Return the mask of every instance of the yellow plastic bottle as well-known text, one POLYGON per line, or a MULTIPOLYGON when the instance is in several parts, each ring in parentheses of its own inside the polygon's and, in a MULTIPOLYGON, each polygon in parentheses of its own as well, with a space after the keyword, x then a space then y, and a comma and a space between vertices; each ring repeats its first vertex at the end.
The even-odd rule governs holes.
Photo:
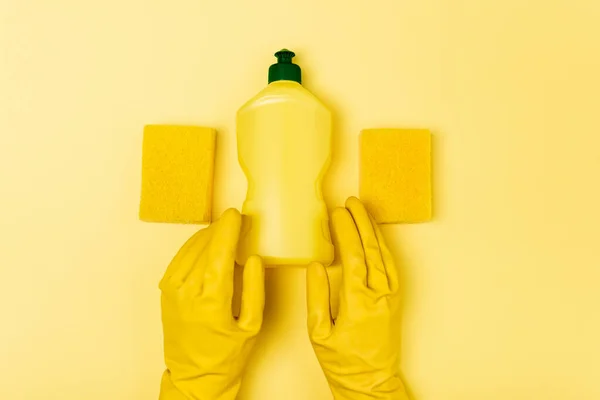
POLYGON ((255 254, 262 256, 266 265, 304 265, 316 260, 328 266, 333 260, 333 247, 329 232, 327 207, 323 199, 321 188, 322 179, 330 163, 331 145, 331 113, 316 97, 301 85, 301 71, 299 66, 291 62, 295 53, 284 49, 274 54, 279 60, 269 68, 269 85, 240 108, 237 114, 237 137, 239 162, 248 180, 248 191, 242 210, 243 220, 236 262, 243 265, 249 256, 255 254))

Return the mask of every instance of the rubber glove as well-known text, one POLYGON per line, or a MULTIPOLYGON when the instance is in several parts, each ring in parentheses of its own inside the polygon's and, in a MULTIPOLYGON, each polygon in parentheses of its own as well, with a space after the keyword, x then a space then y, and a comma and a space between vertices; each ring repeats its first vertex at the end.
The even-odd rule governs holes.
POLYGON ((399 371, 400 333, 400 301, 398 287, 398 273, 391 254, 377 225, 357 198, 351 197, 346 201, 346 208, 337 208, 332 215, 332 231, 334 243, 341 259, 342 273, 338 315, 334 322, 330 310, 330 288, 326 269, 320 263, 312 263, 307 270, 307 297, 309 338, 336 400, 387 400, 408 399, 399 371))
POLYGON ((243 371, 261 325, 264 305, 264 271, 261 259, 255 255, 249 258, 243 272, 243 291, 241 296, 240 315, 235 319, 232 312, 232 300, 234 288, 234 262, 241 224, 241 215, 236 209, 229 209, 222 215, 221 219, 200 231, 187 241, 172 261, 160 283, 166 369, 161 383, 160 400, 192 399, 197 400, 234 400, 241 384, 243 371))

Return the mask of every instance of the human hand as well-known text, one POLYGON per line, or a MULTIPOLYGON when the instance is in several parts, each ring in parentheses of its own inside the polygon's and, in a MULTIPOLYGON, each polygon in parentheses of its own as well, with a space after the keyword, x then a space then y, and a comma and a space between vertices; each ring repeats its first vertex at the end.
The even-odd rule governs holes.
POLYGON ((397 270, 391 254, 375 221, 368 214, 361 202, 354 196, 346 201, 346 208, 337 208, 332 215, 332 229, 334 244, 339 252, 342 265, 342 279, 338 317, 333 321, 330 309, 330 290, 327 272, 324 266, 318 263, 311 264, 307 271, 308 326, 310 340, 336 400, 401 400, 408 399, 399 373, 400 329, 399 318, 400 304, 397 270))
POLYGON ((243 272, 243 289, 239 319, 234 318, 232 311, 232 302, 234 286, 234 262, 241 224, 241 215, 236 209, 228 209, 216 223, 198 232, 188 240, 173 259, 160 283, 165 360, 167 368, 163 375, 160 396, 160 400, 233 400, 237 395, 241 382, 243 370, 261 326, 264 306, 264 270, 260 256, 253 256, 248 259, 243 272))

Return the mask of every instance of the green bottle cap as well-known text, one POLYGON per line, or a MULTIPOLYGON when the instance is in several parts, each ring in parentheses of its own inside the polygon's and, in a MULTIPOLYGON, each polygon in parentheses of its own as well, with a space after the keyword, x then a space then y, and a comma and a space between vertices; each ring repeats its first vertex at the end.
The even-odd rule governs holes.
POLYGON ((301 83, 301 68, 296 64, 292 63, 292 59, 295 55, 295 53, 287 49, 283 49, 275 53, 278 60, 276 64, 271 65, 269 69, 268 80, 269 83, 276 81, 283 80, 293 81, 301 83))

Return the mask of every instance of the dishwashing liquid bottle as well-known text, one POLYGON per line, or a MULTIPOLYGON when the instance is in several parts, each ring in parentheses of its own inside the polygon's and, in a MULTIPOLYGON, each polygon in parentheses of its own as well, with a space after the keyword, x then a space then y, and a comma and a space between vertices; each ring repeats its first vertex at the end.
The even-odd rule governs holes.
POLYGON ((331 113, 316 97, 301 85, 301 68, 292 62, 295 53, 285 49, 275 53, 278 62, 270 66, 267 86, 238 110, 236 123, 238 152, 238 159, 248 181, 247 195, 242 208, 242 228, 238 247, 237 262, 243 265, 248 257, 255 254, 263 258, 265 265, 304 265, 316 260, 328 266, 332 261, 334 253, 329 230, 327 208, 323 199, 321 187, 323 177, 330 163, 331 149, 331 113))

